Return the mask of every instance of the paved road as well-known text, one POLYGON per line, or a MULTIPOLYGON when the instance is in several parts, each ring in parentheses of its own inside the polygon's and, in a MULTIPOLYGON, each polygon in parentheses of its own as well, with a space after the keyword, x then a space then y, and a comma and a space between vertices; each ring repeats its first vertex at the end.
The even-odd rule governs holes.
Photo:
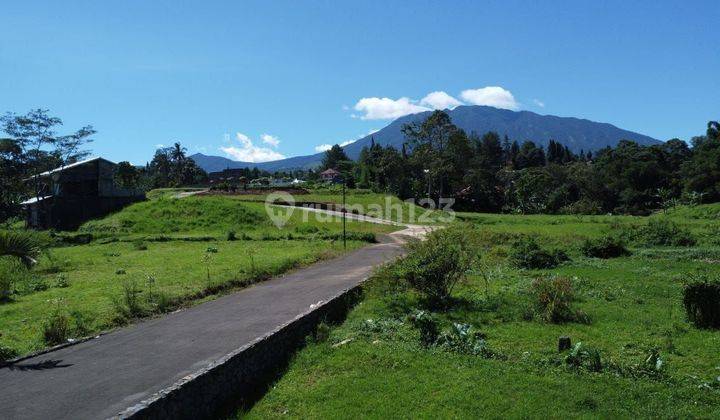
MULTIPOLYGON (((197 306, 115 331, 99 338, 22 361, 12 366, 0 369, 0 418, 31 418, 76 419, 109 417, 143 400, 236 349, 288 322, 320 300, 326 300, 366 278, 374 267, 402 254, 401 235, 392 234, 390 241, 356 250, 342 257, 314 265, 197 306)), ((420 233, 411 230, 400 232, 404 235, 420 233)))

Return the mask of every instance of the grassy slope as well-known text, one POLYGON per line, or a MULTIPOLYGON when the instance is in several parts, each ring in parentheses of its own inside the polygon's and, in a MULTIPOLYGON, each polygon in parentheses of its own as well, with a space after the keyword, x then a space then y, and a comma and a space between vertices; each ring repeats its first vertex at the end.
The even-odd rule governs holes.
MULTIPOLYGON (((360 213, 404 223, 431 224, 438 223, 438 217, 442 216, 438 211, 428 211, 416 205, 401 200, 395 196, 379 193, 349 191, 346 196, 346 204, 351 208, 357 209, 360 213)), ((335 191, 325 191, 322 190, 308 194, 296 195, 294 197, 297 202, 342 203, 342 193, 335 191)), ((264 201, 266 196, 262 195, 240 195, 232 197, 239 200, 248 201, 264 201)))
MULTIPOLYGON (((155 290, 178 302, 190 297, 204 295, 203 291, 224 284, 236 285, 252 277, 250 254, 254 255, 256 271, 265 274, 277 274, 295 266, 308 263, 342 253, 342 245, 336 240, 343 227, 339 220, 321 223, 311 219, 306 223, 299 212, 294 213, 282 230, 274 226, 260 203, 247 203, 223 197, 190 197, 182 199, 166 198, 166 191, 149 194, 157 199, 135 204, 105 218, 88 222, 80 230, 101 238, 88 245, 54 248, 40 258, 39 264, 28 277, 35 276, 35 282, 45 283, 49 288, 42 291, 32 291, 25 282, 16 286, 22 292, 14 296, 12 302, 0 303, 0 345, 13 349, 21 354, 43 348, 42 326, 54 309, 60 305, 69 312, 77 309, 89 322, 88 328, 94 332, 113 326, 117 311, 113 302, 121 297, 125 282, 136 282, 147 293, 147 275, 156 277, 155 290), (211 280, 209 285, 206 276, 206 265, 202 259, 208 247, 217 248, 218 253, 210 253, 211 280), (228 230, 233 230, 246 240, 225 241, 228 230), (144 239, 148 250, 137 250, 132 241, 144 239), (208 238, 201 242, 190 242, 176 239, 201 236, 208 238), (58 276, 63 276, 70 282, 70 287, 58 287, 58 276), (146 239, 167 236, 168 242, 155 242, 146 239), (119 270, 127 274, 115 274, 119 270)), ((366 238, 362 235, 393 231, 396 227, 348 221, 347 226, 351 238, 366 238)), ((367 242, 352 240, 347 243, 351 250, 367 242)), ((8 261, 0 261, 0 276, 4 270, 15 269, 7 266, 8 261)))
POLYGON ((491 277, 489 295, 480 276, 471 276, 456 292, 460 304, 440 316, 445 327, 452 322, 471 323, 485 333, 490 347, 508 357, 505 361, 427 350, 418 346, 414 331, 404 321, 399 333, 362 334, 363 320, 402 319, 419 304, 413 292, 391 289, 379 278, 369 285, 367 299, 351 312, 345 324, 333 330, 329 342, 312 344, 298 354, 285 377, 248 413, 250 417, 382 417, 402 415, 412 417, 545 417, 549 416, 624 417, 716 417, 720 415, 720 390, 705 388, 704 383, 713 384, 720 372, 717 350, 720 346, 720 332, 697 330, 685 321, 681 300, 682 283, 695 271, 720 276, 720 251, 710 234, 719 222, 720 204, 675 210, 668 215, 702 237, 699 246, 687 249, 634 247, 635 255, 607 261, 581 257, 577 248, 583 237, 593 237, 624 226, 647 223, 643 218, 607 217, 468 215, 477 229, 475 236, 491 277), (575 305, 590 315, 593 323, 556 325, 524 320, 523 313, 529 304, 528 285, 537 276, 550 273, 572 277, 580 300, 575 305), (563 334, 600 350, 604 360, 627 366, 639 365, 651 348, 659 349, 665 363, 665 380, 578 371, 550 362, 557 358, 557 338, 563 334), (537 234, 542 242, 569 249, 573 261, 553 270, 523 271, 507 266, 508 243, 518 233, 537 234), (348 338, 354 340, 338 347, 331 346, 348 338))

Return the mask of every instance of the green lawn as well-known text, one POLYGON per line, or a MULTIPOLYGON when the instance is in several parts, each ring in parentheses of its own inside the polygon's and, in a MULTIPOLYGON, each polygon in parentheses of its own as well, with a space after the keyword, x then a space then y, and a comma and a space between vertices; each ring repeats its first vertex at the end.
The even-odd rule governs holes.
MULTIPOLYGON (((278 228, 267 215, 263 204, 245 202, 225 197, 202 196, 179 199, 169 197, 169 191, 155 191, 148 195, 154 199, 132 205, 112 215, 85 223, 77 232, 63 232, 58 235, 67 241, 84 234, 91 233, 94 241, 83 245, 54 245, 42 254, 36 267, 27 273, 7 258, 0 259, 0 275, 14 276, 16 292, 9 301, 0 303, 0 353, 23 354, 48 346, 43 337, 44 326, 53 314, 60 312, 69 316, 69 337, 87 335, 129 322, 138 317, 150 316, 209 298, 216 295, 318 260, 342 254, 342 222, 336 219, 318 221, 313 218, 304 220, 300 211, 294 211, 284 226, 278 228), (132 290, 143 308, 129 314, 126 295, 132 290), (228 232, 233 232, 236 240, 228 240, 228 232)), ((369 244, 377 234, 390 232, 399 228, 347 220, 348 250, 369 244)))
POLYGON ((250 411, 237 414, 254 418, 283 417, 305 418, 402 417, 414 418, 459 417, 691 417, 714 418, 720 416, 720 332, 697 329, 686 321, 682 301, 682 285, 694 274, 703 273, 712 277, 720 276, 720 250, 711 234, 717 226, 720 205, 678 209, 666 215, 690 230, 699 239, 698 246, 685 248, 649 247, 638 241, 631 243, 632 256, 606 260, 583 257, 578 249, 583 240, 610 232, 624 232, 646 224, 648 218, 603 216, 537 216, 464 214, 465 228, 483 257, 476 269, 454 292, 455 303, 449 310, 435 312, 443 329, 454 323, 467 323, 485 334, 487 344, 498 357, 488 358, 421 347, 417 330, 412 327, 407 317, 423 306, 416 293, 382 273, 366 285, 366 299, 351 312, 345 323, 332 329, 329 340, 310 344, 297 355, 284 376, 250 411), (573 306, 589 315, 590 323, 549 324, 526 316, 531 305, 530 284, 536 278, 552 274, 571 279, 577 298, 573 306), (550 270, 522 270, 512 267, 508 260, 511 244, 519 235, 535 235, 543 245, 564 248, 572 260, 550 270), (558 338, 564 334, 599 351, 604 366, 601 372, 570 367, 557 351, 558 338), (663 364, 660 374, 649 374, 641 368, 652 350, 659 351, 663 364), (489 279, 489 287, 477 270, 482 269, 489 279))

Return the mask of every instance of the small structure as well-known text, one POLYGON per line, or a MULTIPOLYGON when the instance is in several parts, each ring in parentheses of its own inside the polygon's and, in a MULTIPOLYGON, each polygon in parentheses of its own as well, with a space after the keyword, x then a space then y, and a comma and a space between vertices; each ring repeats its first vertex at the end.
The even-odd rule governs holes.
POLYGON ((331 182, 334 183, 338 183, 342 181, 341 177, 341 173, 335 169, 331 168, 328 169, 320 173, 320 176, 323 181, 331 182))
POLYGON ((25 209, 27 227, 41 229, 51 228, 67 230, 76 228, 82 223, 92 218, 102 216, 119 209, 131 203, 145 199, 145 193, 139 190, 122 188, 117 185, 114 179, 117 164, 102 158, 96 157, 41 173, 25 181, 33 184, 38 196, 21 203, 25 209))

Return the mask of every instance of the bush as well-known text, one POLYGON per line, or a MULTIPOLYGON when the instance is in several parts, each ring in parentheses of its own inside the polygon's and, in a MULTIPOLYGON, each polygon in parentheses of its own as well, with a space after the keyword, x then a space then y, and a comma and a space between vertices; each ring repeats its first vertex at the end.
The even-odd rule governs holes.
POLYGON ((569 259, 566 253, 561 250, 550 250, 541 248, 534 238, 528 237, 520 240, 514 243, 510 253, 510 260, 513 265, 519 268, 532 269, 547 269, 556 267, 569 259))
POLYGON ((543 321, 553 323, 575 322, 588 323, 589 319, 582 311, 574 310, 572 306, 575 296, 571 281, 568 278, 556 276, 538 278, 531 284, 531 294, 533 298, 534 310, 534 315, 543 321))
POLYGON ((468 324, 453 323, 450 329, 444 331, 437 337, 436 345, 441 349, 448 351, 465 354, 479 355, 485 357, 492 357, 496 355, 490 350, 485 341, 485 335, 481 332, 475 330, 468 324))
POLYGON ((697 328, 709 328, 716 329, 720 328, 720 281, 710 281, 704 280, 695 282, 685 285, 683 293, 683 302, 686 312, 688 320, 694 324, 697 328))
POLYGON ((439 330, 437 320, 432 314, 425 311, 418 311, 408 319, 419 331, 422 345, 426 347, 433 345, 436 341, 439 334, 439 330))
POLYGON ((61 344, 68 340, 70 329, 70 322, 69 317, 64 308, 59 305, 56 308, 46 320, 43 326, 43 338, 46 344, 51 346, 61 344))
POLYGON ((229 241, 233 241, 237 240, 236 232, 233 230, 229 230, 226 235, 226 240, 229 241))
POLYGON ((595 372, 599 372, 603 370, 603 365, 600 351, 596 349, 588 347, 579 342, 570 350, 564 361, 569 365, 576 368, 585 368, 590 371, 595 372))
POLYGON ((458 281, 463 278, 472 263, 472 258, 468 250, 465 236, 451 229, 447 229, 431 234, 426 241, 412 243, 409 247, 409 254, 397 264, 395 271, 397 277, 406 281, 413 288, 424 295, 429 305, 434 307, 444 305, 458 281))
POLYGON ((640 235, 646 245, 653 246, 695 246, 696 240, 692 234, 688 230, 681 227, 673 221, 666 219, 651 219, 646 226, 641 229, 640 235))
POLYGON ((587 257, 607 259, 630 255, 630 251, 626 247, 625 241, 616 236, 608 235, 598 239, 587 239, 581 247, 582 253, 587 257))
POLYGON ((115 307, 121 320, 143 316, 146 312, 146 310, 141 299, 142 290, 136 281, 127 281, 123 283, 123 292, 119 299, 114 300, 115 307))

